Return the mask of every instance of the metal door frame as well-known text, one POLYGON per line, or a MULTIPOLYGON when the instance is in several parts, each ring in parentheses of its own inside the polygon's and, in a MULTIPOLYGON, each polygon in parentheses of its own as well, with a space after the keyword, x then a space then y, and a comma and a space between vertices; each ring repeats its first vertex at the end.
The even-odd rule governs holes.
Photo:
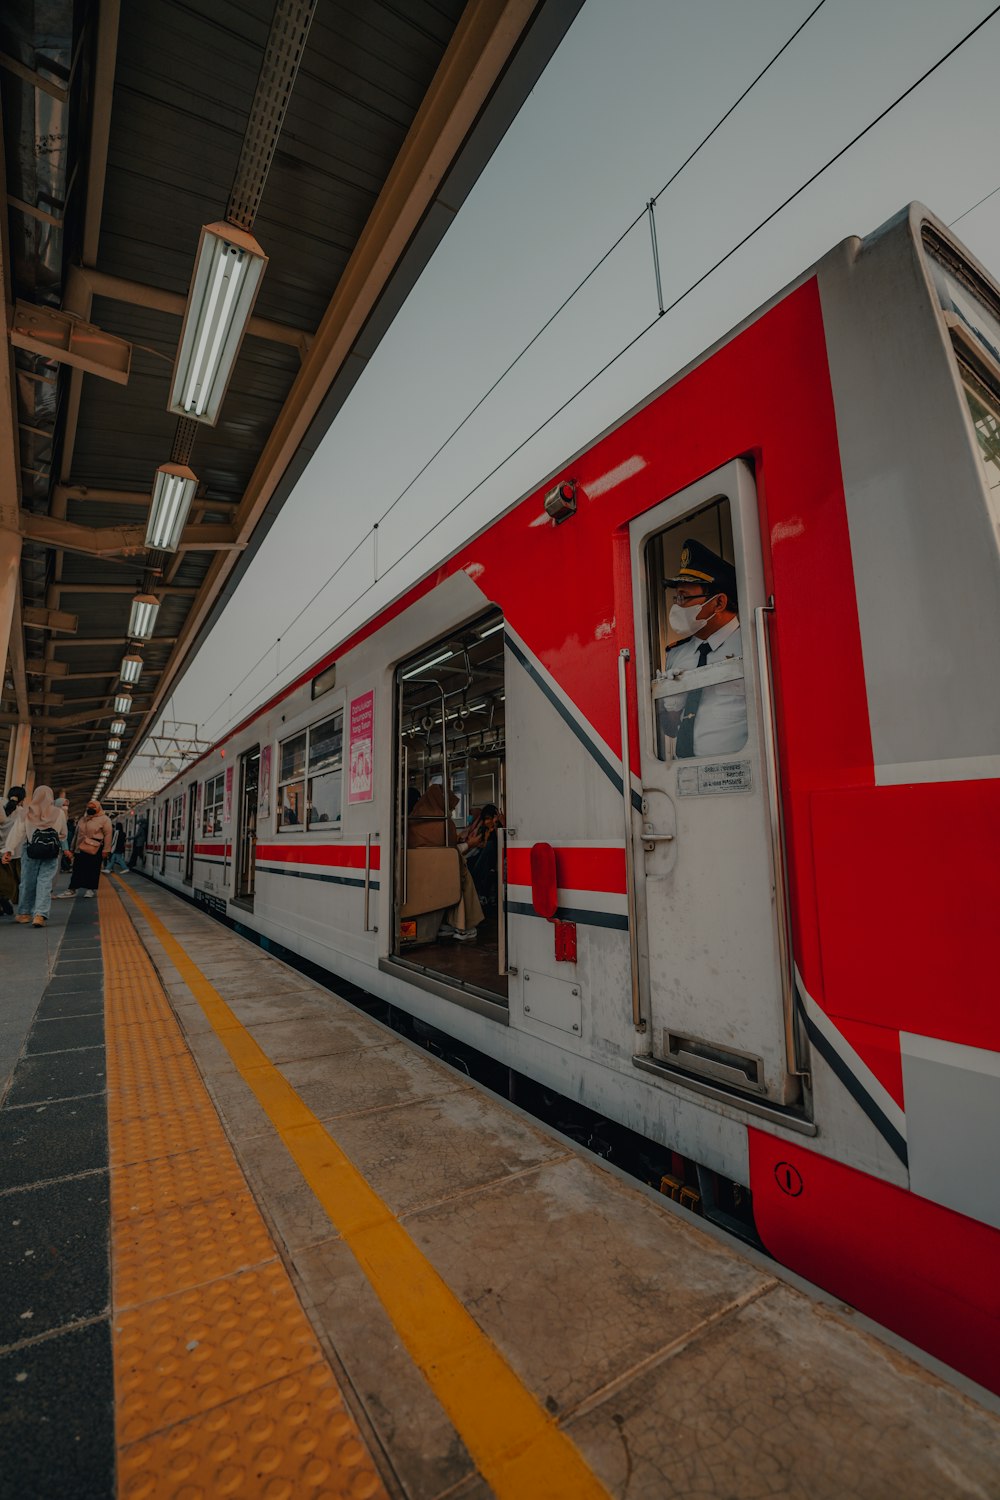
POLYGON ((259 801, 259 786, 261 747, 259 743, 240 755, 238 793, 236 817, 237 823, 234 844, 234 899, 252 908, 255 896, 255 851, 257 839, 257 805, 259 801), (247 765, 255 756, 257 761, 257 782, 252 839, 253 855, 249 862, 249 890, 240 889, 246 857, 247 831, 247 765))

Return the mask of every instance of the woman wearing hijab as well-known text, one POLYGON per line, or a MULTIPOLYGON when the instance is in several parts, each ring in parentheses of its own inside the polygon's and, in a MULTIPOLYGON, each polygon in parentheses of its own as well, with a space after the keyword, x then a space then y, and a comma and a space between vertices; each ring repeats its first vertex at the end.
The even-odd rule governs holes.
MULTIPOLYGON (((13 859, 8 863, 0 864, 0 914, 9 916, 13 914, 19 898, 20 860, 13 859)), ((1 850, 11 830, 17 813, 25 799, 26 793, 24 786, 12 786, 0 810, 0 848, 1 850)))
POLYGON ((414 805, 409 815, 408 847, 455 847, 459 849, 461 872, 461 896, 455 906, 446 912, 438 935, 466 942, 476 941, 478 924, 484 920, 484 915, 451 814, 460 799, 453 791, 449 797, 450 811, 446 812, 443 786, 435 782, 414 805))
POLYGON ((35 927, 44 927, 50 910, 52 885, 58 865, 60 850, 66 849, 66 820, 64 810, 56 806, 51 787, 40 786, 35 789, 31 802, 17 811, 3 847, 2 864, 8 865, 23 851, 18 909, 15 921, 22 924, 32 922, 35 927))
POLYGON ((97 890, 103 862, 110 850, 113 831, 111 821, 103 812, 99 802, 93 797, 88 803, 84 814, 77 823, 73 841, 73 868, 69 888, 65 895, 72 896, 82 889, 86 898, 92 898, 97 890))

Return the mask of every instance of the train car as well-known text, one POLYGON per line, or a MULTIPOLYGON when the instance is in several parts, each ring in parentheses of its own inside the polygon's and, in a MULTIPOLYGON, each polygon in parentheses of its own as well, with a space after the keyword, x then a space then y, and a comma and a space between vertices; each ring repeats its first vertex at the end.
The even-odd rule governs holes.
POLYGON ((995 852, 1000 842, 1000 710, 995 661, 1000 631, 1000 290, 930 212, 913 205, 868 238, 850 238, 237 727, 149 803, 146 872, 209 909, 697 1165, 701 1187, 749 1192, 757 1232, 772 1256, 986 1386, 1000 1391, 1000 1011, 996 982, 995 852), (471 823, 489 836, 463 852, 454 842, 471 823))

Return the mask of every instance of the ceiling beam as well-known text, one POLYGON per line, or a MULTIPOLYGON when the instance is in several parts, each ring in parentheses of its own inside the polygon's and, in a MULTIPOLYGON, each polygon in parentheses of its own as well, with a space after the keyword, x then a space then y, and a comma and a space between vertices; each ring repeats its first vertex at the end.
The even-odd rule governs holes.
MULTIPOLYGON (((98 296, 126 304, 160 311, 183 320, 187 305, 187 294, 177 293, 99 271, 90 264, 71 266, 67 273, 67 300, 77 304, 89 297, 98 296)), ((267 341, 294 347, 302 358, 308 353, 313 334, 258 316, 252 316, 247 326, 247 333, 267 341)))
MULTIPOLYGON (((85 526, 50 515, 42 515, 24 511, 20 517, 20 530, 25 539, 44 545, 87 556, 108 557, 118 554, 137 555, 146 552, 146 524, 96 527, 85 526)), ((241 551, 246 543, 238 538, 233 527, 223 524, 187 525, 181 536, 177 551, 241 551)))
MULTIPOLYGON (((83 647, 114 645, 125 651, 128 638, 125 632, 108 637, 77 637, 73 639, 62 640, 57 643, 60 649, 64 649, 83 647)), ((164 636, 156 635, 142 643, 146 648, 169 644, 173 644, 176 640, 176 636, 164 636)))
POLYGON ((10 330, 10 341, 12 346, 123 385, 128 383, 131 366, 132 347, 130 343, 72 315, 52 308, 36 306, 17 300, 10 330))
POLYGON ((28 658, 25 663, 26 673, 31 676, 64 677, 68 674, 68 663, 40 658, 28 658))
POLYGON ((24 512, 21 517, 20 531, 26 539, 45 545, 92 556, 102 556, 119 553, 145 553, 145 525, 109 527, 87 527, 51 516, 24 512))
POLYGON ((24 625, 56 631, 75 633, 78 627, 78 616, 58 610, 32 607, 26 607, 21 610, 24 625))
MULTIPOLYGON (((53 732, 85 725, 93 725, 96 720, 116 717, 111 709, 95 712, 91 709, 54 718, 50 718, 37 715, 31 721, 32 731, 53 732)), ((16 723, 18 716, 11 714, 0 714, 0 724, 16 723)))
MULTIPOLYGON (((135 584, 94 583, 85 581, 68 581, 64 579, 49 586, 56 594, 107 595, 134 596, 137 590, 135 584)), ((163 585, 157 584, 155 589, 156 595, 194 596, 198 591, 198 585, 163 585)))

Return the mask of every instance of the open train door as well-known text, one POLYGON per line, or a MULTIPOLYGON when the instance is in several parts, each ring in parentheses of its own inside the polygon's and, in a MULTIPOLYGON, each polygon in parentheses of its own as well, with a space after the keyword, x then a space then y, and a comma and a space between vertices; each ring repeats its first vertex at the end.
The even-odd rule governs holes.
POLYGON ((764 598, 756 490, 749 466, 736 461, 638 517, 630 527, 642 787, 640 809, 633 811, 633 849, 643 1013, 650 1031, 650 1064, 704 1086, 723 1089, 782 1106, 796 1103, 802 1088, 796 1070, 778 821, 769 782, 771 719, 767 664, 758 657, 754 631, 764 598))

